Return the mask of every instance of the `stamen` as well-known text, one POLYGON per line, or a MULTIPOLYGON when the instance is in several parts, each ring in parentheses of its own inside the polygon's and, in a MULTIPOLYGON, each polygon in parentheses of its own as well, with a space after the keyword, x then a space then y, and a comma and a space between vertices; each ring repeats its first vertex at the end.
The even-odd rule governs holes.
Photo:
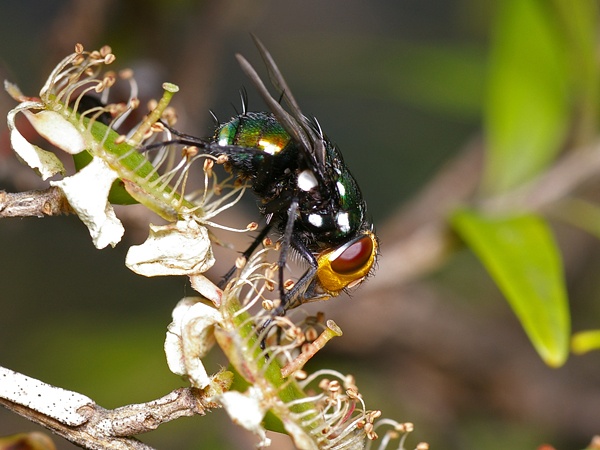
POLYGON ((326 343, 334 337, 342 335, 342 331, 332 319, 327 322, 327 329, 323 331, 319 337, 309 345, 308 351, 303 352, 293 361, 289 363, 281 369, 282 377, 286 378, 294 372, 301 369, 318 351, 324 347, 326 343))
MULTIPOLYGON (((152 124, 156 122, 160 119, 163 112, 168 105, 174 94, 180 89, 175 84, 169 83, 163 83, 163 87, 164 91, 161 99, 158 103, 156 108, 152 110, 146 119, 138 128, 131 138, 129 140, 130 145, 135 146, 139 145, 143 141, 143 137, 152 124)), ((136 103, 139 104, 139 99, 136 103)))

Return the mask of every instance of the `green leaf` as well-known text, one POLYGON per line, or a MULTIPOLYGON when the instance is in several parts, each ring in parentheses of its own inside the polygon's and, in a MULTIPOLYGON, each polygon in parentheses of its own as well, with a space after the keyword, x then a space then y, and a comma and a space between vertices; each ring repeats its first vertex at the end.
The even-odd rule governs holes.
POLYGON ((561 260, 552 235, 545 221, 533 214, 495 218, 486 217, 470 210, 461 210, 453 216, 452 221, 454 228, 482 262, 507 299, 540 356, 549 365, 553 367, 561 366, 567 358, 569 347, 570 320, 567 297, 565 289, 561 260))
POLYGON ((567 41, 570 75, 573 84, 574 108, 574 117, 578 118, 572 125, 574 129, 570 133, 569 140, 576 146, 589 144, 596 137, 598 126, 598 114, 600 87, 598 80, 600 76, 600 67, 597 56, 597 38, 599 30, 599 6, 597 0, 579 0, 574 2, 570 0, 554 0, 552 2, 559 14, 561 27, 564 31, 567 41))
POLYGON ((549 165, 560 149, 565 137, 570 111, 568 99, 568 60, 565 49, 565 38, 557 22, 557 12, 547 0, 504 0, 500 2, 493 35, 489 69, 488 92, 485 108, 485 124, 488 147, 485 175, 485 187, 492 195, 505 192, 529 180, 549 165))
POLYGON ((600 330, 589 330, 587 331, 579 332, 574 334, 571 342, 571 346, 573 353, 578 354, 583 354, 593 350, 600 350, 600 330))

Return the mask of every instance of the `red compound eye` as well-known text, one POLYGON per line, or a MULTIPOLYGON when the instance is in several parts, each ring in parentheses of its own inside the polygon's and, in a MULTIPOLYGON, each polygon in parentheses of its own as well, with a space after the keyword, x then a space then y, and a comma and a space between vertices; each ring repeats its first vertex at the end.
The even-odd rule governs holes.
POLYGON ((333 271, 339 274, 350 274, 364 268, 370 261, 373 253, 374 247, 373 241, 369 235, 365 235, 350 245, 338 255, 335 259, 331 261, 331 267, 333 271))

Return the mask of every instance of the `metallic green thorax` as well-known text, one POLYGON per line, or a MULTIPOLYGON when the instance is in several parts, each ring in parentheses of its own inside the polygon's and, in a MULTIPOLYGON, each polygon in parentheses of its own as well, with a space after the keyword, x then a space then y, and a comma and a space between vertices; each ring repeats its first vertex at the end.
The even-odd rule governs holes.
POLYGON ((273 155, 279 153, 290 142, 290 137, 281 125, 275 119, 272 114, 257 112, 258 113, 250 112, 239 116, 224 124, 217 130, 216 139, 219 145, 232 145, 251 148, 257 148, 273 155))

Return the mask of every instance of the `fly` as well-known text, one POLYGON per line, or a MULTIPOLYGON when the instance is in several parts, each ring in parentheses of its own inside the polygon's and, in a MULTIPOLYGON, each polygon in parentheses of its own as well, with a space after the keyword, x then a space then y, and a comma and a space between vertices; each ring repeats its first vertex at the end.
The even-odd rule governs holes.
MULTIPOLYGON (((271 230, 280 233, 280 252, 278 258, 278 286, 280 301, 273 311, 273 315, 285 315, 286 311, 307 302, 338 296, 343 290, 359 285, 374 268, 378 251, 378 243, 360 188, 344 162, 341 152, 324 134, 316 120, 304 116, 272 57, 260 41, 254 37, 255 42, 267 67, 272 84, 281 93, 280 101, 273 98, 252 65, 241 55, 235 55, 241 67, 272 112, 248 112, 244 109, 242 113, 218 127, 213 139, 202 139, 178 133, 174 143, 198 146, 211 155, 218 157, 224 155, 232 171, 249 182, 253 191, 260 201, 260 212, 265 217, 266 225, 243 255, 247 260, 271 230), (308 268, 291 288, 286 289, 284 282, 284 269, 292 250, 308 263, 308 268), (281 105, 282 100, 288 110, 281 105)), ((234 267, 223 278, 220 287, 225 285, 235 272, 234 267)))

